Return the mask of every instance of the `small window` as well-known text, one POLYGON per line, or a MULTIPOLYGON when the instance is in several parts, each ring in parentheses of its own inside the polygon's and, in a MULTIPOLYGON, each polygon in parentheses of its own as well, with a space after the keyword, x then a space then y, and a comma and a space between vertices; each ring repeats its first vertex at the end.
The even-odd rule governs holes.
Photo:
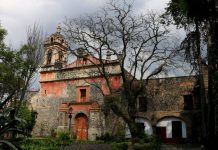
POLYGON ((48 65, 51 64, 52 55, 52 51, 50 49, 47 54, 47 63, 48 65))
POLYGON ((192 95, 185 95, 183 96, 184 100, 184 110, 193 110, 193 102, 192 95))
POLYGON ((59 56, 59 60, 58 58, 59 62, 61 62, 63 58, 63 52, 60 51, 58 52, 59 56))
POLYGON ((86 89, 80 89, 80 97, 81 101, 85 101, 86 99, 86 89))
POLYGON ((139 111, 142 112, 146 112, 147 110, 147 99, 144 97, 139 97, 139 111))
POLYGON ((87 64, 87 58, 83 58, 83 64, 87 64))
POLYGON ((53 36, 51 39, 51 43, 53 43, 53 36))

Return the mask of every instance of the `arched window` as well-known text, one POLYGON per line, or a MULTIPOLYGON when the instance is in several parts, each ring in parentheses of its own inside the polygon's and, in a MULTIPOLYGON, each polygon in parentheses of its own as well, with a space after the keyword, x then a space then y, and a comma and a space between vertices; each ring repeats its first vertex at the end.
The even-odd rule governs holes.
POLYGON ((58 52, 59 56, 59 60, 58 58, 59 62, 61 62, 63 58, 63 52, 61 51, 58 52))
POLYGON ((47 64, 51 64, 52 55, 52 51, 50 49, 47 54, 47 64))

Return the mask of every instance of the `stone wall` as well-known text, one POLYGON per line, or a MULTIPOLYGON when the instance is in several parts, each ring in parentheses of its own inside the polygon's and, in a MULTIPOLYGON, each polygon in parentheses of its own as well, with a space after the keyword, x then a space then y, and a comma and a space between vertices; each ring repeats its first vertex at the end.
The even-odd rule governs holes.
POLYGON ((103 104, 103 96, 100 89, 95 86, 101 87, 101 82, 99 81, 94 85, 88 83, 83 80, 73 81, 61 81, 61 83, 53 82, 49 83, 50 90, 44 88, 46 87, 41 88, 41 92, 37 94, 31 98, 31 104, 33 109, 38 112, 37 120, 36 124, 34 128, 33 134, 37 136, 42 136, 49 135, 51 130, 68 130, 69 126, 69 120, 68 115, 63 118, 63 114, 65 115, 68 109, 68 104, 71 103, 74 109, 73 111, 72 126, 72 132, 75 124, 74 119, 78 113, 82 113, 86 114, 89 120, 89 140, 95 140, 96 136, 100 136, 104 129, 104 119, 103 114, 100 109, 98 111, 94 110, 94 111, 90 110, 92 102, 97 102, 101 107, 103 104), (77 88, 83 86, 89 86, 90 89, 90 93, 88 101, 89 103, 84 105, 83 103, 79 104, 76 99, 77 95, 77 88), (58 89, 64 88, 58 93, 62 96, 57 96, 56 93, 49 93, 49 91, 56 90, 55 86, 59 85, 58 89), (60 112, 60 107, 62 103, 67 103, 66 107, 65 112, 60 112), (60 123, 60 119, 65 119, 65 124, 60 123), (48 91, 45 95, 44 90, 48 91), (63 87, 59 86, 62 85, 63 87))
POLYGON ((49 135, 50 131, 54 129, 56 130, 58 123, 58 109, 60 104, 63 100, 64 99, 53 97, 41 97, 38 95, 40 94, 36 95, 31 99, 31 103, 33 110, 34 110, 38 113, 37 118, 36 124, 34 128, 33 133, 36 136, 45 136, 49 135))
POLYGON ((147 110, 150 111, 176 111, 183 110, 184 105, 183 96, 186 95, 192 95, 194 101, 197 101, 194 96, 194 89, 196 81, 197 80, 193 77, 179 77, 175 78, 166 78, 150 80, 147 87, 146 86, 145 97, 146 97, 148 102, 148 106, 147 110))
POLYGON ((143 117, 149 120, 154 127, 155 127, 159 120, 164 119, 162 118, 173 117, 178 118, 184 121, 186 125, 187 129, 187 135, 188 139, 192 139, 196 138, 201 135, 197 132, 199 132, 200 126, 196 124, 200 123, 200 119, 199 114, 200 114, 199 105, 199 101, 198 96, 195 89, 196 85, 196 79, 193 75, 193 77, 180 77, 170 78, 156 79, 150 80, 146 89, 145 95, 148 103, 147 104, 147 111, 145 112, 139 112, 138 115, 139 117, 143 117), (184 95, 192 95, 193 101, 193 110, 184 110, 184 95))

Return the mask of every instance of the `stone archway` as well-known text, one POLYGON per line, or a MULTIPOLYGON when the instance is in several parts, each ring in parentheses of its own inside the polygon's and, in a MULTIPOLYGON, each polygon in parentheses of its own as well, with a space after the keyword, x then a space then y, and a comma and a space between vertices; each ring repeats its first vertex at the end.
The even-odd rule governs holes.
POLYGON ((76 115, 75 120, 75 133, 78 140, 87 140, 88 138, 88 119, 86 115, 82 113, 80 113, 76 115))
POLYGON ((157 136, 163 140, 163 141, 170 142, 182 142, 183 140, 183 139, 187 138, 187 133, 186 124, 182 119, 175 117, 162 117, 157 123, 156 128, 157 136))
MULTIPOLYGON (((148 119, 141 117, 136 117, 135 122, 141 124, 142 124, 142 129, 143 127, 142 131, 147 135, 151 136, 153 133, 152 125, 150 121, 148 119)), ((128 126, 126 123, 125 136, 127 138, 131 138, 131 134, 128 126)))
POLYGON ((142 117, 138 117, 135 119, 136 123, 142 123, 144 126, 144 131, 148 136, 149 134, 149 136, 153 134, 152 124, 151 123, 148 119, 142 117))

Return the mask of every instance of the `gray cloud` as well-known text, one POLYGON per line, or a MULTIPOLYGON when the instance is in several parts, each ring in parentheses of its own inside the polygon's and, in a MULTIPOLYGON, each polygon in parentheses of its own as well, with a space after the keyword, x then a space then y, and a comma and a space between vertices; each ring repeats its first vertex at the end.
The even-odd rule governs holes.
MULTIPOLYGON (((25 42, 26 38, 26 31, 28 26, 32 26, 35 23, 41 24, 45 32, 49 34, 54 33, 58 24, 64 21, 65 17, 71 18, 76 17, 85 13, 91 13, 102 7, 105 4, 106 0, 0 0, 1 5, 0 6, 0 17, 1 25, 8 31, 8 35, 5 42, 15 48, 18 48, 21 44, 25 42)), ((137 12, 143 12, 148 9, 150 10, 153 9, 157 11, 162 10, 166 5, 169 0, 134 0, 134 10, 137 12)))

